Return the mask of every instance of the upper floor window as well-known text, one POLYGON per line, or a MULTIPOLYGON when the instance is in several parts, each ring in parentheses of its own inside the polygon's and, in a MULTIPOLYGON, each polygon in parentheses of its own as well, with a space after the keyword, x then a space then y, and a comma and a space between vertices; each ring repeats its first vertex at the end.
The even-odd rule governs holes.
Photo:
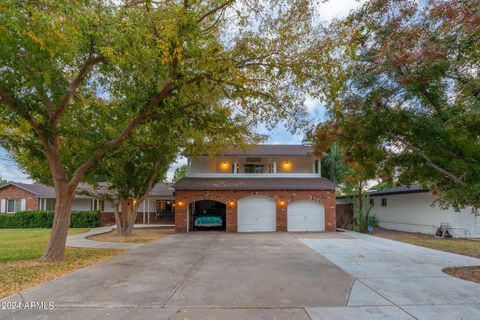
POLYGON ((370 200, 369 198, 369 205, 372 207, 375 205, 374 200, 372 197, 370 200))
POLYGON ((14 213, 20 211, 21 211, 22 201, 22 199, 7 199, 6 206, 6 212, 9 213, 14 213))
POLYGON ((245 164, 244 169, 245 167, 245 173, 264 173, 264 165, 262 164, 245 164))

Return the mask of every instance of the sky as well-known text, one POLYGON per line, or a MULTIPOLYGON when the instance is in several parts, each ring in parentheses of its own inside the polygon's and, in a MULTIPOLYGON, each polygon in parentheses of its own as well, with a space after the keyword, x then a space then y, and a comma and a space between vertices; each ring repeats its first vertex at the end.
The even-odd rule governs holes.
MULTIPOLYGON (((329 21, 336 17, 341 17, 345 16, 353 9, 360 6, 366 0, 331 0, 327 2, 319 4, 320 19, 323 21, 329 21)), ((32 181, 28 175, 22 172, 4 149, 0 148, 0 177, 4 180, 31 183, 32 181)), ((300 144, 304 136, 302 132, 293 135, 284 128, 283 124, 280 124, 269 132, 263 125, 258 128, 259 133, 268 134, 269 137, 265 143, 272 144, 300 144)), ((321 119, 325 117, 325 110, 320 102, 308 98, 305 102, 305 107, 309 114, 311 123, 318 123, 321 119)), ((186 163, 186 158, 179 158, 175 164, 173 164, 168 173, 167 180, 170 181, 176 168, 186 163)))

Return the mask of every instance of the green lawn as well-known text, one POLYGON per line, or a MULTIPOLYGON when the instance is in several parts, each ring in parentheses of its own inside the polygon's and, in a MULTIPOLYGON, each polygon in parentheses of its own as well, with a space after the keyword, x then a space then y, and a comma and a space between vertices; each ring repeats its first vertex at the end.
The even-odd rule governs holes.
MULTIPOLYGON (((48 243, 50 233, 50 229, 0 229, 0 263, 14 261, 41 258, 48 243)), ((69 230, 69 235, 77 234, 87 232, 89 228, 76 228, 69 230)))
POLYGON ((465 239, 444 239, 426 235, 419 233, 414 233, 376 228, 373 235, 394 240, 438 250, 469 256, 480 258, 480 241, 465 239))
MULTIPOLYGON (((15 293, 32 286, 55 278, 71 272, 78 269, 103 261, 114 255, 124 252, 123 250, 92 249, 82 248, 66 248, 66 256, 65 261, 58 263, 44 263, 39 261, 43 254, 47 246, 50 234, 50 229, 0 229, 0 298, 15 293)), ((69 235, 83 233, 90 229, 77 228, 79 229, 69 229, 69 235)))
POLYGON ((480 242, 466 239, 437 239, 411 239, 404 241, 411 244, 448 252, 469 256, 480 258, 480 242))

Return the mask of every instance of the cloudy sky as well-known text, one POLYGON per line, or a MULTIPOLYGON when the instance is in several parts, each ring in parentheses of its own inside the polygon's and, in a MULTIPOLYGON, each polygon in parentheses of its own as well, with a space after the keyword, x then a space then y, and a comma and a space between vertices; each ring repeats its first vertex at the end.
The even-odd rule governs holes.
MULTIPOLYGON (((335 17, 341 17, 347 15, 349 11, 361 5, 366 0, 331 0, 327 2, 320 4, 319 12, 322 20, 328 21, 335 17)), ((0 177, 6 180, 11 180, 21 182, 31 182, 27 174, 21 172, 12 159, 11 159, 6 151, 0 148, 0 177)), ((266 143, 279 144, 300 144, 303 138, 303 133, 299 133, 294 136, 282 127, 281 123, 278 127, 271 131, 269 131, 264 128, 259 128, 260 133, 266 133, 270 136, 266 143)), ((316 122, 324 116, 325 112, 321 105, 318 101, 310 100, 306 100, 305 106, 309 112, 312 122, 316 122)), ((177 163, 173 165, 168 175, 169 179, 170 179, 175 168, 185 163, 186 159, 178 159, 177 163)))

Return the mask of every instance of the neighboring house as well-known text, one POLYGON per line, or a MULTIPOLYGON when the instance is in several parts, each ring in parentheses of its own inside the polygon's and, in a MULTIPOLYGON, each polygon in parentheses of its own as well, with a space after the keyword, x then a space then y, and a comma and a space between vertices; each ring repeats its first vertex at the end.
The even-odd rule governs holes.
MULTIPOLYGON (((55 191, 53 187, 35 183, 31 184, 12 182, 8 182, 0 187, 0 214, 11 214, 19 211, 50 210, 55 210, 55 191)), ((140 205, 139 213, 137 216, 137 223, 163 223, 174 224, 174 199, 173 190, 170 184, 162 183, 158 183, 150 193, 146 201, 140 205)), ((72 207, 72 211, 90 211, 97 210, 101 212, 100 220, 102 225, 114 224, 114 220, 113 209, 108 201, 101 201, 90 196, 82 194, 76 194, 72 207)), ((78 188, 82 189, 83 185, 78 188)))
POLYGON ((335 231, 335 186, 330 180, 321 177, 320 162, 314 155, 311 147, 304 145, 258 145, 247 151, 230 151, 214 157, 206 155, 188 158, 188 174, 174 185, 176 202, 175 223, 177 232, 187 232, 194 229, 194 217, 206 208, 214 208, 217 212, 222 211, 226 221, 224 229, 228 232, 313 231, 335 231))
MULTIPOLYGON (((452 209, 443 210, 436 205, 432 206, 433 202, 439 198, 428 190, 418 185, 407 187, 403 186, 379 191, 373 191, 369 192, 370 204, 373 204, 372 212, 376 217, 379 226, 388 229, 411 232, 418 232, 428 234, 434 234, 439 226, 443 223, 447 223, 450 233, 455 237, 469 237, 480 238, 480 217, 471 213, 471 208, 462 209, 460 212, 456 212, 452 209)), ((352 197, 340 196, 337 199, 337 206, 353 203, 352 197)))

